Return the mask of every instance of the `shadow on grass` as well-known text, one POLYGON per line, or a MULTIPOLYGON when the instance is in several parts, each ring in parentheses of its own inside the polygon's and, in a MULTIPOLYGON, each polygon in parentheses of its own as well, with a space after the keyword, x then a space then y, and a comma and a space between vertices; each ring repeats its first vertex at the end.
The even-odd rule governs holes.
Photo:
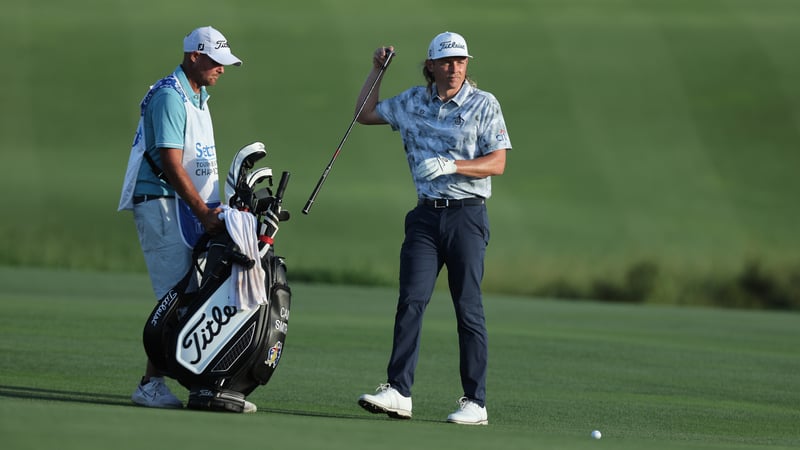
POLYGON ((86 392, 66 391, 18 386, 14 386, 0 385, 0 397, 19 398, 58 401, 84 403, 114 405, 132 405, 130 398, 124 395, 105 394, 86 392))
MULTIPOLYGON (((292 410, 276 408, 263 407, 259 406, 258 412, 267 412, 277 414, 292 415, 308 417, 333 418, 339 419, 362 420, 377 420, 391 422, 396 422, 407 421, 402 419, 397 419, 391 418, 384 414, 354 414, 332 413, 313 411, 292 410)), ((413 422, 440 423, 447 423, 441 420, 413 418, 413 422)))
MULTIPOLYGON (((19 386, 0 385, 0 397, 68 402, 139 407, 131 402, 130 397, 126 395, 108 394, 57 390, 19 386)), ((387 416, 380 414, 352 414, 332 413, 264 407, 259 406, 258 412, 309 417, 361 420, 376 420, 396 421, 387 416)), ((426 422, 437 423, 442 421, 426 419, 413 419, 417 422, 426 422)))

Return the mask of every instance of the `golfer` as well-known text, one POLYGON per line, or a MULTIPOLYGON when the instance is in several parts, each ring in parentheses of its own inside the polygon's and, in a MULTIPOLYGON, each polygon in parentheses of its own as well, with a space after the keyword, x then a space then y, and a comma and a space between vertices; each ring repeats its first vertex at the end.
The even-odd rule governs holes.
MULTIPOLYGON (((195 29, 185 37, 183 44, 183 61, 171 74, 160 80, 148 91, 141 103, 141 114, 124 181, 119 210, 132 210, 135 224, 156 299, 160 299, 186 275, 192 264, 192 248, 204 230, 212 233, 224 230, 224 224, 218 217, 220 201, 216 149, 206 87, 215 85, 229 65, 241 66, 242 61, 233 55, 226 39, 218 30, 208 26, 195 29)), ((182 402, 171 393, 157 369, 148 360, 144 375, 132 396, 132 402, 143 406, 165 408, 182 408, 182 402)), ((256 406, 246 401, 245 412, 255 412, 256 406)))
POLYGON ((478 89, 467 73, 470 56, 465 39, 457 33, 446 32, 438 35, 431 41, 422 71, 428 85, 413 87, 394 97, 379 101, 379 83, 367 99, 368 89, 378 76, 388 53, 394 51, 393 47, 379 47, 373 55, 373 68, 362 89, 357 104, 366 103, 357 121, 363 124, 388 124, 401 135, 417 193, 418 203, 405 217, 405 236, 400 255, 399 296, 394 325, 393 346, 387 369, 387 381, 379 386, 375 394, 364 394, 357 403, 370 412, 385 413, 394 418, 409 419, 412 415, 411 391, 419 352, 423 315, 432 295, 438 275, 443 266, 447 266, 449 287, 456 314, 460 356, 460 372, 463 394, 458 401, 458 409, 447 417, 447 422, 478 425, 489 424, 486 407, 487 339, 481 289, 485 250, 489 240, 489 226, 486 203, 491 194, 491 177, 504 173, 507 151, 511 146, 499 103, 492 94, 478 89))

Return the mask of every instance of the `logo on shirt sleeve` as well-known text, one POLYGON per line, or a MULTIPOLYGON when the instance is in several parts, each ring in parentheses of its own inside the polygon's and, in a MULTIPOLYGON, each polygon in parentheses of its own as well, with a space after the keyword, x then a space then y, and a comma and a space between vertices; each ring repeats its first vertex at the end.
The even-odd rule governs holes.
POLYGON ((502 129, 501 129, 497 135, 495 136, 497 141, 502 142, 503 142, 507 141, 507 137, 506 130, 502 129))

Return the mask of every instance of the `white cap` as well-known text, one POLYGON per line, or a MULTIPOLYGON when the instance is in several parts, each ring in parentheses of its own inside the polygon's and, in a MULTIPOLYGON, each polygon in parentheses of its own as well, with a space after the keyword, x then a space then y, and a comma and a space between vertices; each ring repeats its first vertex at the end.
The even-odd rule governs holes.
POLYGON ((184 38, 183 51, 187 53, 196 51, 205 54, 218 63, 224 65, 233 65, 240 66, 243 62, 232 54, 226 38, 217 30, 210 26, 206 26, 194 30, 184 38))
POLYGON ((473 57, 468 53, 467 44, 464 38, 459 34, 451 32, 445 32, 436 36, 430 43, 428 51, 428 59, 432 60, 450 57, 473 57))

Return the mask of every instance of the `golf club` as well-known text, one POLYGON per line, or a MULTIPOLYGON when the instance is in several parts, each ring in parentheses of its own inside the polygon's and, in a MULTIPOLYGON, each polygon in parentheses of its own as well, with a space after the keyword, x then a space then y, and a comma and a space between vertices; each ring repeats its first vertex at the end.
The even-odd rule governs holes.
POLYGON ((358 110, 355 114, 352 120, 330 161, 324 170, 305 206, 302 210, 303 214, 308 214, 315 200, 330 172, 340 152, 356 121, 365 106, 367 101, 371 95, 377 83, 381 78, 391 59, 395 53, 386 48, 386 56, 385 60, 369 90, 358 110))

